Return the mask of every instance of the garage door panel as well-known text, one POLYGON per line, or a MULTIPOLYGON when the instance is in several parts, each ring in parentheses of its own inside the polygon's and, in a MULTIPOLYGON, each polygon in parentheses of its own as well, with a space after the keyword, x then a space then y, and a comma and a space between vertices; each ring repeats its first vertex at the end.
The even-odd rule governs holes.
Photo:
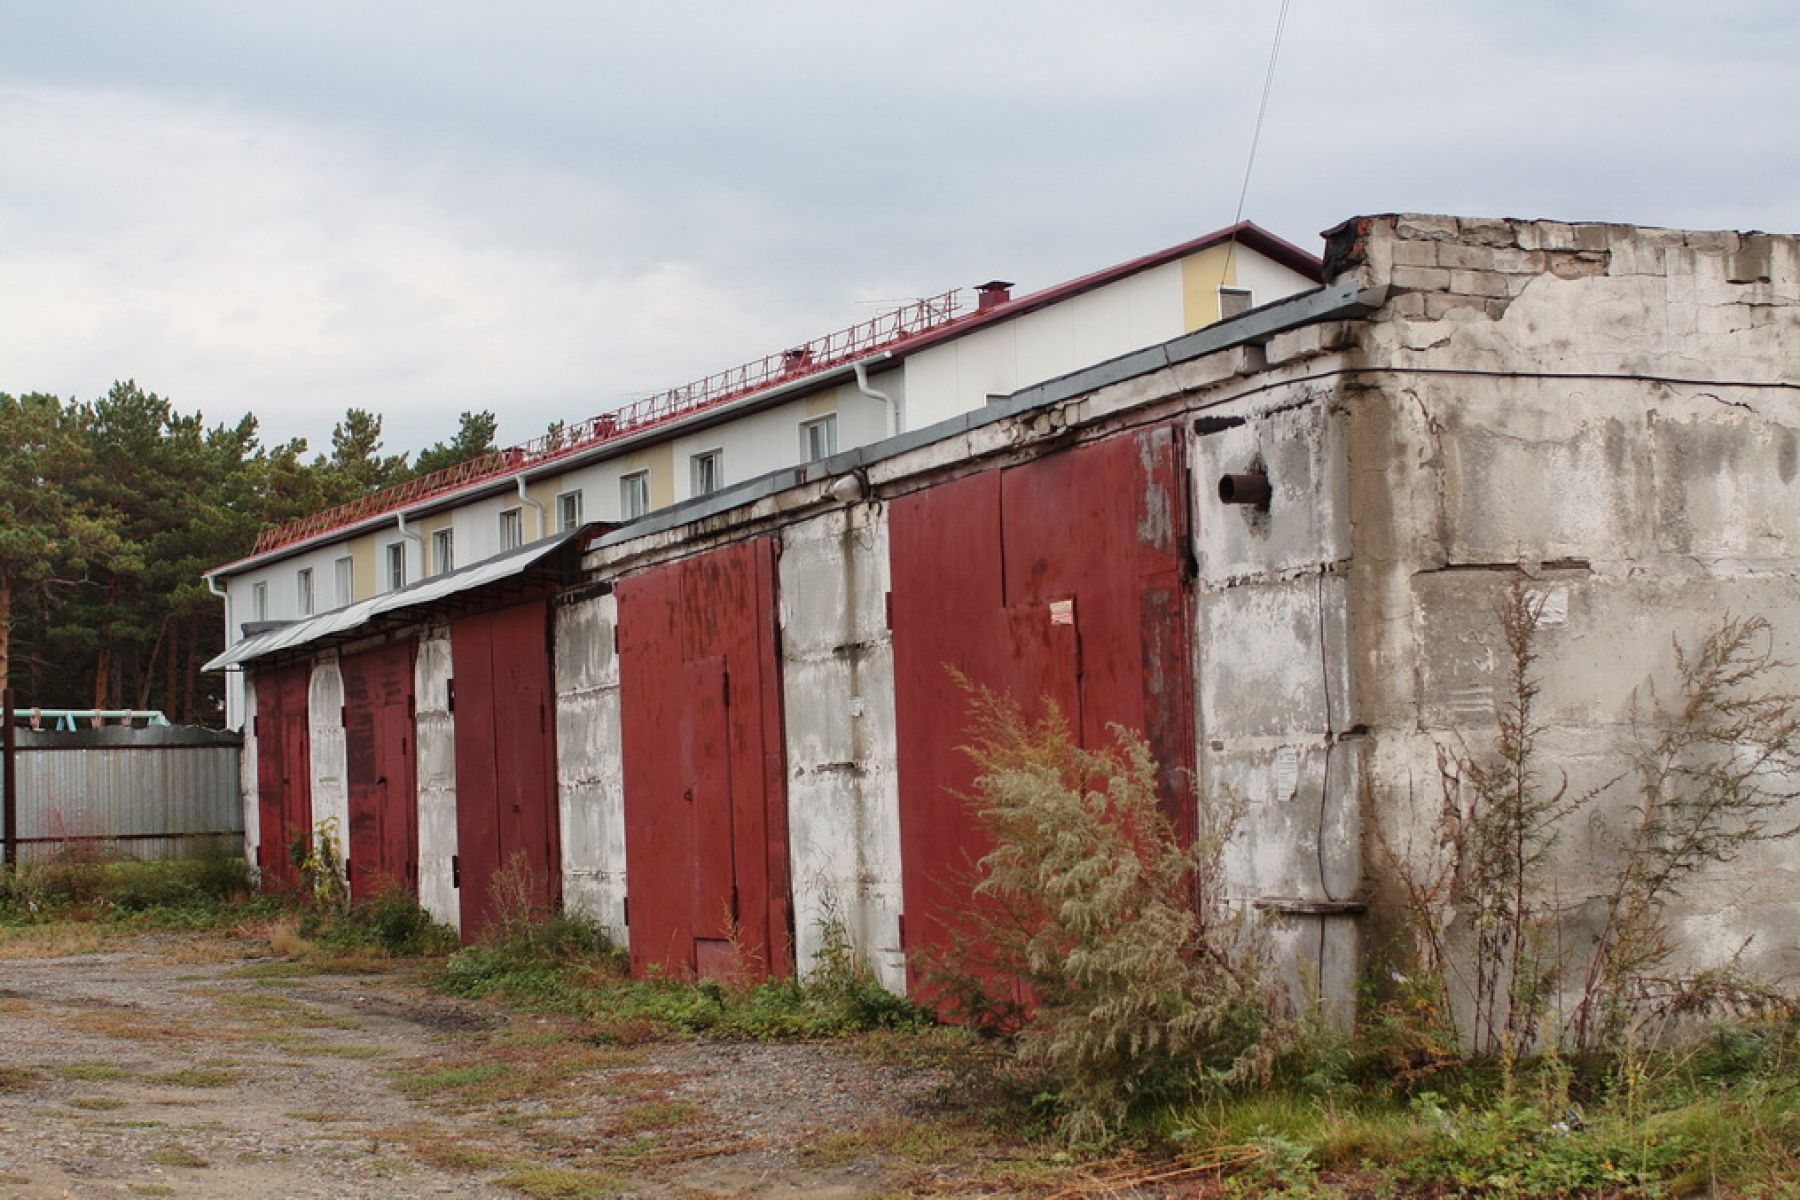
POLYGON ((301 884, 291 850, 297 841, 305 837, 309 846, 312 832, 309 696, 310 666, 301 664, 259 674, 256 685, 258 749, 257 763, 259 835, 256 857, 265 890, 291 891, 301 884))
POLYGON ((414 658, 417 645, 409 639, 345 657, 340 664, 344 682, 346 766, 349 827, 346 833, 352 900, 363 901, 393 887, 417 895, 417 806, 414 731, 414 658))

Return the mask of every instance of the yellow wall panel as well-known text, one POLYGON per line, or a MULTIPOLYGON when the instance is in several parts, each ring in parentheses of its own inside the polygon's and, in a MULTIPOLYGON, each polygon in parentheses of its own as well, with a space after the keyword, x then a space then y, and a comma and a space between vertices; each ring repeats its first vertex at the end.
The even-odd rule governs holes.
POLYGON ((1190 331, 1212 324, 1219 319, 1218 288, 1236 286, 1236 254, 1245 252, 1229 245, 1212 246, 1182 260, 1182 276, 1184 328, 1190 331))

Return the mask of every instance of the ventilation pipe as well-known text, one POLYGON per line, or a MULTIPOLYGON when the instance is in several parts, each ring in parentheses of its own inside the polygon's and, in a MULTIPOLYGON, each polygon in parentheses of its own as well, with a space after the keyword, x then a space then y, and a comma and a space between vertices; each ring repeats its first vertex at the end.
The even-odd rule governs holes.
POLYGON ((1263 472, 1248 472, 1221 476, 1218 486, 1219 499, 1223 504, 1252 506, 1263 512, 1268 511, 1272 494, 1272 490, 1267 474, 1263 472))
POLYGON ((886 431, 889 438, 899 433, 899 422, 897 406, 891 396, 870 386, 866 363, 858 361, 854 366, 856 385, 860 393, 885 405, 887 414, 886 431))
POLYGON ((515 482, 518 496, 522 503, 529 506, 535 510, 537 519, 537 540, 543 539, 546 535, 547 513, 545 507, 530 496, 527 490, 526 477, 522 474, 515 477, 515 482))

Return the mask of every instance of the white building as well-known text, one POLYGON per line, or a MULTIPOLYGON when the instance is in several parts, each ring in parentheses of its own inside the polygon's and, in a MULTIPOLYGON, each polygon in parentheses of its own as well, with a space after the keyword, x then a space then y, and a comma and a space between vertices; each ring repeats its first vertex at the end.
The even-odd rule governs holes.
MULTIPOLYGON (((297 620, 363 601, 591 521, 627 522, 673 503, 975 410, 1021 389, 1172 338, 1319 285, 1321 260, 1250 223, 1244 223, 1015 299, 1004 281, 980 285, 971 310, 952 292, 582 422, 551 436, 388 489, 263 533, 253 554, 206 574, 224 600, 227 646, 241 639, 246 624, 297 620)), ((235 675, 227 685, 227 723, 236 729, 244 720, 242 689, 235 675)))

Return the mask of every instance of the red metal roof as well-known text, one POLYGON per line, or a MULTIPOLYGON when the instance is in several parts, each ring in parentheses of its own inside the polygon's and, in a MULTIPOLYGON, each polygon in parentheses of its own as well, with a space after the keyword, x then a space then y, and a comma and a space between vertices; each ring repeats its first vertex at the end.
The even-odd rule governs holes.
POLYGON ((1239 243, 1313 280, 1323 279, 1323 264, 1319 258, 1248 221, 965 315, 957 290, 908 304, 894 311, 792 348, 657 394, 519 445, 422 476, 261 532, 250 556, 214 570, 238 566, 271 552, 310 541, 379 516, 584 452, 600 444, 676 421, 772 387, 801 380, 881 351, 901 356, 1026 313, 1218 245, 1239 243))

